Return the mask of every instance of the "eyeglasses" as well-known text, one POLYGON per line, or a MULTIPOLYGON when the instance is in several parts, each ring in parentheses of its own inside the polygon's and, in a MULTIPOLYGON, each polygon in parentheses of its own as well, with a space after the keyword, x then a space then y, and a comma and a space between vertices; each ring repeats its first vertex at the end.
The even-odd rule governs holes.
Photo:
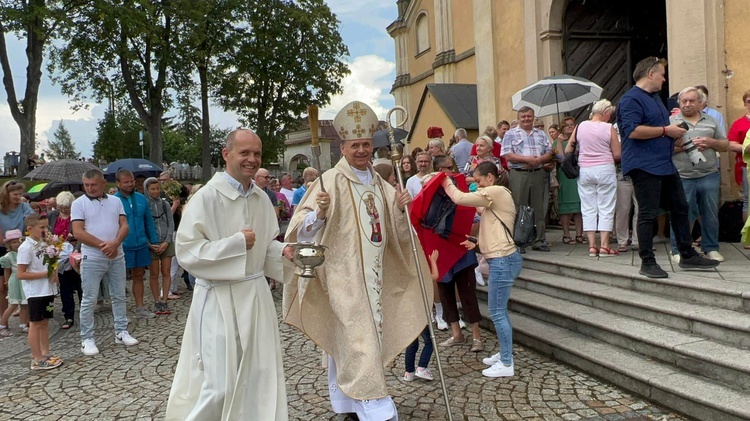
POLYGON ((270 176, 257 176, 260 178, 270 179, 273 178, 269 175, 270 176))

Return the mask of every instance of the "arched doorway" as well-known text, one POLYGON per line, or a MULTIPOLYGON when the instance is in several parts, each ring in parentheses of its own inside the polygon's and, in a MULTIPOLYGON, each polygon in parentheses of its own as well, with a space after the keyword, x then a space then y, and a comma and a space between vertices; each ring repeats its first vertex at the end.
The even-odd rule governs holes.
MULTIPOLYGON (((620 97, 633 85, 632 74, 635 64, 640 60, 649 56, 667 57, 666 0, 569 0, 565 8, 563 20, 563 56, 566 73, 588 79, 603 87, 602 98, 606 98, 616 104, 620 97)), ((574 113, 574 117, 579 118, 586 109, 574 113)), ((668 95, 667 83, 663 92, 665 100, 668 95)))
POLYGON ((298 154, 291 158, 289 164, 288 169, 293 178, 300 177, 304 169, 310 166, 310 158, 307 156, 302 154, 298 154))

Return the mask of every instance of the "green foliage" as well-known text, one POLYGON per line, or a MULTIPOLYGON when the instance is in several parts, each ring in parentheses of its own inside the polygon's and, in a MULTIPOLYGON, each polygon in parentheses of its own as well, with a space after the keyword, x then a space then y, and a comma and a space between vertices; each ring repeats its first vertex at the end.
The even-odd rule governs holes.
MULTIPOLYGON (((141 157, 140 134, 145 129, 142 123, 134 111, 126 109, 117 113, 107 112, 102 120, 100 120, 97 129, 97 139, 93 145, 93 152, 95 160, 103 157, 109 162, 125 158, 134 158, 141 157)), ((147 135, 144 135, 144 143, 143 150, 148 150, 149 144, 149 139, 147 135)))
POLYGON ((44 151, 47 156, 48 160, 71 159, 80 159, 80 153, 76 151, 76 149, 69 132, 65 127, 63 122, 61 120, 54 134, 54 139, 49 140, 48 145, 48 149, 44 151))
POLYGON ((264 144, 264 163, 276 162, 282 153, 285 134, 305 112, 308 104, 326 105, 330 100, 330 96, 341 92, 341 80, 349 71, 342 59, 349 53, 338 31, 339 22, 323 0, 267 0, 258 2, 247 2, 244 7, 236 11, 232 26, 225 30, 232 33, 227 39, 231 46, 218 57, 217 72, 221 76, 214 93, 217 101, 223 108, 237 112, 243 117, 243 123, 257 132, 264 144))
POLYGON ((151 139, 149 156, 152 161, 162 162, 161 119, 172 102, 168 92, 171 68, 183 65, 174 61, 173 47, 178 44, 173 23, 175 12, 172 2, 167 0, 97 0, 85 2, 78 13, 69 15, 63 30, 62 38, 65 42, 52 46, 49 65, 64 94, 70 95, 80 105, 86 94, 93 91, 94 98, 99 101, 110 94, 127 95, 130 105, 146 127, 151 139))

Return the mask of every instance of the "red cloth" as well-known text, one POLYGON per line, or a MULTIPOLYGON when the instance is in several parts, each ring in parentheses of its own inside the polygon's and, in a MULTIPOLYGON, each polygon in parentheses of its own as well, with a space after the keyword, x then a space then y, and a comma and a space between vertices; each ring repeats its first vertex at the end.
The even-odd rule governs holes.
MULTIPOLYGON (((422 228, 421 223, 429 208, 433 197, 442 184, 443 180, 448 176, 444 173, 440 172, 428 182, 414 199, 410 207, 410 213, 411 221, 428 260, 431 253, 436 249, 440 252, 437 264, 439 275, 438 279, 442 279, 448 272, 467 252, 466 248, 460 244, 470 234, 475 212, 475 208, 457 205, 452 227, 452 231, 448 239, 444 239, 430 229, 422 228)), ((461 191, 467 192, 468 188, 464 176, 460 174, 454 174, 456 185, 461 191)))
MULTIPOLYGON (((506 159, 502 156, 501 155, 501 144, 493 141, 493 148, 492 155, 500 159, 502 165, 505 170, 509 170, 508 165, 506 159)), ((472 156, 476 156, 477 155, 476 150, 476 145, 475 143, 472 147, 470 155, 472 156)))
MULTIPOLYGON (((746 116, 742 116, 734 122, 730 128, 727 138, 731 142, 735 142, 741 144, 743 144, 748 131, 750 130, 750 119, 746 116)), ((735 154, 735 161, 734 172, 735 180, 738 185, 742 185, 742 168, 746 166, 741 154, 735 154)))
POLYGON ((63 219, 59 215, 54 225, 52 234, 60 236, 65 239, 70 232, 70 226, 71 218, 63 219))

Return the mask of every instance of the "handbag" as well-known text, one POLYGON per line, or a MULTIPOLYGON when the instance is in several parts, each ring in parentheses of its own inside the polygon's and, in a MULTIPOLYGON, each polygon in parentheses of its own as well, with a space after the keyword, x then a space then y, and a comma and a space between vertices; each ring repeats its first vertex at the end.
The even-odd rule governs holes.
POLYGON ((571 152, 565 152, 562 163, 561 168, 566 177, 570 179, 574 179, 579 177, 580 172, 580 168, 578 163, 579 151, 579 141, 575 137, 577 126, 576 127, 571 135, 571 138, 574 143, 574 150, 571 152))
POLYGON ((514 230, 512 233, 507 226, 492 209, 489 209, 504 228, 508 237, 519 247, 524 247, 535 242, 537 234, 537 228, 535 224, 535 216, 534 209, 529 206, 523 205, 517 206, 517 211, 514 226, 514 230))

